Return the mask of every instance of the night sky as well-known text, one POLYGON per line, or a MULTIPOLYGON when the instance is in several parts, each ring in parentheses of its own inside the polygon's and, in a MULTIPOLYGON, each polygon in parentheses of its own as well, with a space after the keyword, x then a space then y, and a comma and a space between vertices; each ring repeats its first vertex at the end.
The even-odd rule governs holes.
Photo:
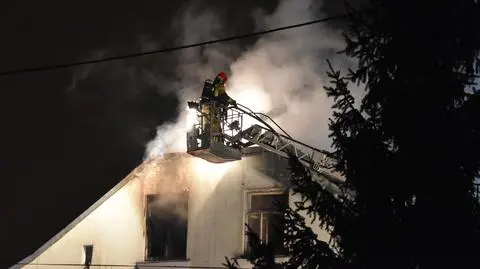
MULTIPOLYGON (((79 68, 62 69, 0 77, 1 141, 1 159, 0 163, 2 186, 0 211, 2 218, 0 268, 4 268, 28 256, 80 214, 118 182, 142 161, 146 143, 155 135, 155 127, 167 120, 173 119, 178 101, 173 94, 161 94, 156 87, 132 84, 123 74, 112 72, 98 72, 75 86, 81 91, 68 92, 74 72, 79 68)), ((187 3, 180 1, 94 1, 46 1, 12 1, 3 3, 0 12, 0 71, 42 66, 88 59, 96 51, 107 51, 107 55, 124 54, 141 51, 146 43, 155 43, 161 47, 172 46, 176 36, 170 26, 187 3)), ((206 6, 214 6, 228 16, 238 34, 253 31, 248 13, 256 6, 263 5, 271 9, 276 1, 243 0, 239 1, 204 0, 206 6)), ((148 68, 153 65, 168 67, 169 58, 165 56, 153 56, 125 61, 123 65, 148 68)), ((333 14, 338 12, 339 1, 330 0, 325 3, 325 12, 333 14)), ((114 70, 115 66, 104 64, 94 68, 114 70)))

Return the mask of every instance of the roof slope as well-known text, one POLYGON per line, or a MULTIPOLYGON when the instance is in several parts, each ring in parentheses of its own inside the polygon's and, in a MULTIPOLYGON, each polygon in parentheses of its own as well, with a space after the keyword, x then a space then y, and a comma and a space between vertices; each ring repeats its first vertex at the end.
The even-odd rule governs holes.
MULTIPOLYGON (((16 264, 10 267, 10 269, 14 269, 21 268, 31 263, 32 262, 54 244, 70 231, 78 224, 116 193, 132 180, 138 178, 145 170, 147 168, 163 160, 174 159, 184 157, 191 158, 192 156, 186 153, 166 153, 161 158, 149 159, 138 166, 130 173, 85 211, 63 229, 30 255, 16 264)), ((253 147, 243 152, 244 155, 257 154, 264 151, 261 148, 253 147)))
POLYGON ((152 160, 148 160, 137 167, 116 185, 111 189, 91 206, 63 229, 49 240, 33 253, 18 263, 10 267, 10 269, 14 269, 21 268, 27 265, 33 261, 38 257, 51 246, 59 240, 95 210, 132 180, 138 177, 150 163, 158 161, 154 159, 152 160))

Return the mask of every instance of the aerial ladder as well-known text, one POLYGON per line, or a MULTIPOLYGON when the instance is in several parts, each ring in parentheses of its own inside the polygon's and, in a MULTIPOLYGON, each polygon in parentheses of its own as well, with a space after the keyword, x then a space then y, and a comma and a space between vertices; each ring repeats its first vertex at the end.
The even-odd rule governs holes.
POLYGON ((235 106, 223 104, 215 99, 207 102, 199 101, 188 101, 188 107, 196 112, 196 120, 187 132, 187 153, 213 163, 221 163, 242 160, 242 150, 248 147, 257 146, 285 158, 293 154, 305 167, 309 169, 313 180, 319 182, 322 187, 330 192, 337 198, 347 198, 353 194, 342 190, 341 186, 344 182, 343 177, 332 169, 334 161, 328 152, 318 149, 296 140, 290 136, 267 115, 253 112, 248 108, 239 104, 235 106), (251 117, 259 123, 244 128, 244 117, 251 117), (219 119, 221 132, 215 133, 211 123, 219 119), (201 107, 205 105, 218 112, 217 116, 213 113, 205 113, 201 107), (277 132, 267 121, 268 120, 284 133, 277 132))

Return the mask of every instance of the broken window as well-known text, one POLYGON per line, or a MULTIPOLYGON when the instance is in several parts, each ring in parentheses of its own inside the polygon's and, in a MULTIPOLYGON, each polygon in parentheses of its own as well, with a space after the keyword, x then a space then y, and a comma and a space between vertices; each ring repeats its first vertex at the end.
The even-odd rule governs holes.
POLYGON ((148 195, 147 198, 147 254, 146 260, 186 260, 187 238, 187 224, 188 202, 188 192, 174 195, 167 197, 159 195, 148 195))
MULTIPOLYGON (((283 245, 284 218, 279 209, 288 207, 288 193, 253 193, 249 195, 247 218, 247 224, 259 237, 263 243, 268 244, 274 247, 275 254, 280 255, 286 254, 286 250, 283 245)), ((249 250, 248 237, 246 239, 245 250, 248 254, 249 250)))

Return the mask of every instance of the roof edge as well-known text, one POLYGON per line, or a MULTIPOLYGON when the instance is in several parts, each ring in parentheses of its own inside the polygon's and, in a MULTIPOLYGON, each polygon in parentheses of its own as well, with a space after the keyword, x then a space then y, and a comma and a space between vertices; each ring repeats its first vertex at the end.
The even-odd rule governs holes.
POLYGON ((8 268, 10 269, 16 269, 28 265, 46 251, 50 247, 58 241, 89 215, 98 208, 106 201, 116 193, 123 187, 132 180, 142 171, 145 166, 150 161, 145 161, 147 162, 143 162, 133 170, 123 179, 99 199, 92 205, 88 208, 80 215, 71 222, 63 229, 55 235, 49 240, 39 248, 31 254, 19 262, 8 268))
MULTIPOLYGON (((138 174, 141 173, 147 164, 160 160, 165 159, 179 158, 184 157, 192 158, 194 157, 185 152, 170 152, 165 154, 161 157, 156 157, 148 159, 143 162, 129 173, 128 175, 112 188, 92 205, 60 231, 39 248, 31 254, 19 262, 8 268, 11 269, 17 269, 28 265, 46 251, 50 247, 57 242, 83 220, 106 201, 132 180, 135 179, 138 174)), ((260 147, 249 147, 242 152, 242 155, 246 156, 260 153, 265 150, 260 147)))

